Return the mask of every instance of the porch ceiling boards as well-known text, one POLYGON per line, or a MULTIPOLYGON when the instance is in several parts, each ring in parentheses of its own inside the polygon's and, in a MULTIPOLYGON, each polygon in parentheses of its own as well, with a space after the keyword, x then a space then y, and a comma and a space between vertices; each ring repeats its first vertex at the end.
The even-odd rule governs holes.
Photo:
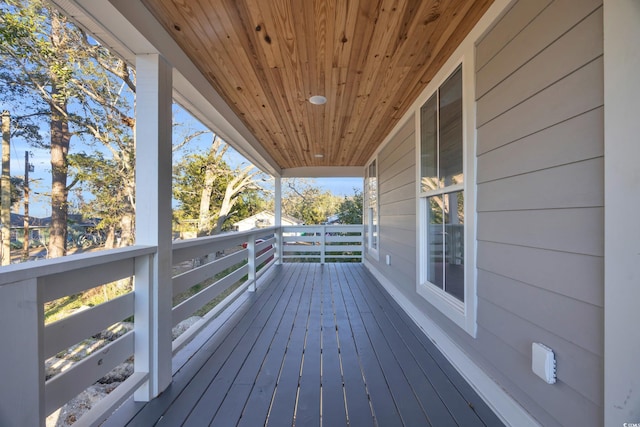
POLYGON ((360 264, 308 264, 292 263, 279 266, 270 280, 236 309, 234 314, 213 334, 202 333, 198 353, 186 356, 177 355, 174 361, 175 374, 173 384, 157 398, 145 405, 128 400, 103 426, 176 426, 180 425, 267 426, 402 426, 498 426, 502 424, 485 404, 425 336, 360 264))
POLYGON ((362 166, 491 4, 493 0, 268 0, 142 0, 214 87, 234 110, 281 168, 336 166, 362 166), (325 105, 312 105, 307 100, 314 95, 323 95, 328 99, 325 105))

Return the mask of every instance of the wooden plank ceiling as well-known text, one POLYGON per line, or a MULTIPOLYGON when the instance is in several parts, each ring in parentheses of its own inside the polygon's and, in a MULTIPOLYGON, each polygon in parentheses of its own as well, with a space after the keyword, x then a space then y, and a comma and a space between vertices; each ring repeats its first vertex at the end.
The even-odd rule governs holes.
POLYGON ((244 122, 281 168, 316 166, 362 166, 494 0, 142 0, 244 122), (307 100, 315 94, 328 98, 326 105, 313 105, 307 100))

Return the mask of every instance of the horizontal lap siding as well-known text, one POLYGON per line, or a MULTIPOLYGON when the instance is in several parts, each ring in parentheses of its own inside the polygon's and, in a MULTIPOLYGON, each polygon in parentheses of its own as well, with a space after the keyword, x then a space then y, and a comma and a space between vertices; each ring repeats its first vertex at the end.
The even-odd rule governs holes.
POLYGON ((603 105, 602 16, 601 0, 521 0, 514 5, 477 44, 477 197, 478 337, 473 342, 458 334, 489 367, 508 392, 545 425, 570 425, 597 426, 602 424, 603 282, 603 105), (548 385, 531 373, 531 342, 542 342, 555 350, 558 366, 558 384, 548 385))
POLYGON ((379 260, 368 257, 369 261, 383 274, 403 292, 408 293, 415 292, 416 227, 415 149, 415 120, 409 120, 397 133, 379 154, 378 161, 379 200, 380 218, 380 235, 379 260), (390 256, 391 264, 386 265, 386 255, 390 256))
POLYGON ((544 426, 578 425, 595 427, 602 424, 603 378, 603 128, 603 37, 601 0, 516 0, 476 44, 477 204, 477 337, 473 338, 415 293, 416 218, 415 155, 416 140, 413 120, 406 124, 379 154, 380 260, 367 259, 424 314, 432 319, 489 375, 544 426), (558 365, 558 382, 550 386, 531 372, 531 342, 541 342, 554 349, 558 365), (391 255, 391 266, 385 264, 385 255, 391 255))

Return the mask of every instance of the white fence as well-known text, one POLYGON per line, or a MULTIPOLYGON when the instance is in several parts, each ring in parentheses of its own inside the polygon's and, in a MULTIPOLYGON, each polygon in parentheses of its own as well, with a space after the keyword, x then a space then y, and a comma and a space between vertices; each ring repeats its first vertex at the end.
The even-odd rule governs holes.
POLYGON ((319 225, 317 226, 288 226, 282 228, 282 258, 284 262, 290 261, 319 262, 323 263, 328 262, 362 261, 363 249, 363 225, 319 225))
MULTIPOLYGON (((174 276, 170 279, 174 300, 170 313, 156 313, 162 305, 154 300, 154 286, 159 286, 150 267, 157 255, 155 247, 138 246, 9 266, 2 269, 0 277, 0 362, 3 372, 0 388, 0 425, 32 426, 43 425, 47 416, 130 357, 135 356, 134 373, 81 419, 78 425, 99 425, 112 411, 137 390, 149 387, 159 374, 153 371, 154 358, 170 358, 237 297, 247 290, 255 290, 256 281, 276 263, 288 260, 314 260, 319 261, 362 260, 362 226, 301 227, 269 228, 175 242, 172 253, 174 276), (44 317, 45 303, 123 279, 135 282, 133 291, 45 326, 44 317), (69 369, 45 380, 45 360, 131 316, 134 320, 134 329, 72 365, 69 369), (172 344, 172 354, 153 354, 153 342, 162 339, 169 331, 160 331, 154 316, 170 317, 172 326, 202 310, 209 311, 172 344), (229 294, 212 309, 207 308, 226 290, 229 294)), ((152 394, 147 390, 139 396, 152 394)))

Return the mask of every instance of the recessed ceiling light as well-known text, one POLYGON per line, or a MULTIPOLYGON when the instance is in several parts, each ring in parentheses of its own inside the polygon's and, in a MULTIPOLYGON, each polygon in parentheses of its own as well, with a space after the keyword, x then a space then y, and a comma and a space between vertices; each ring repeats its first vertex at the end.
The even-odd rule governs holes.
POLYGON ((309 98, 309 102, 315 105, 321 105, 326 103, 328 101, 327 100, 324 96, 318 95, 314 95, 316 96, 312 96, 309 98))
POLYGON ((321 154, 317 153, 319 154, 314 154, 314 157, 317 158, 323 158, 324 156, 325 155, 321 154))

